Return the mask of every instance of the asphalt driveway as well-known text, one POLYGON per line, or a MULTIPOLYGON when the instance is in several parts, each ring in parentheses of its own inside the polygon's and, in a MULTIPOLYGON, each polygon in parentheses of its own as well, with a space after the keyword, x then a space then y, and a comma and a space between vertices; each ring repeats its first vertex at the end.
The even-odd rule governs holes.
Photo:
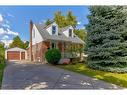
POLYGON ((18 64, 14 63, 7 66, 5 70, 2 85, 2 89, 122 89, 122 88, 117 86, 113 84, 105 83, 107 82, 102 81, 92 78, 76 73, 61 69, 54 66, 49 65, 45 64, 37 64, 39 63, 33 64, 18 64))

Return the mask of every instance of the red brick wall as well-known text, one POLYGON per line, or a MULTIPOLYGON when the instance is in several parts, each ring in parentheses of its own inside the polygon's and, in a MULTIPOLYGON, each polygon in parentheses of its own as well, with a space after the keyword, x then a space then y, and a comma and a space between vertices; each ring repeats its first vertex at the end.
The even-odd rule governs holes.
MULTIPOLYGON (((45 60, 45 53, 48 49, 49 47, 50 49, 50 41, 47 41, 38 43, 37 44, 32 46, 33 62, 34 61, 39 61, 40 60, 42 62, 46 61, 45 60)), ((64 53, 63 43, 62 42, 58 42, 58 47, 62 53, 63 51, 64 53)), ((30 49, 27 50, 28 54, 28 59, 30 55, 30 49)))
POLYGON ((62 43, 60 42, 58 42, 58 47, 61 52, 63 52, 62 45, 62 43))
MULTIPOLYGON (((39 42, 41 43, 36 43, 36 44, 32 46, 33 62, 34 61, 39 61, 40 59, 41 62, 45 61, 45 53, 50 46, 50 42, 39 42)), ((29 50, 30 52, 29 48, 27 51, 28 53, 28 57, 30 56, 29 53, 30 54, 29 50)))

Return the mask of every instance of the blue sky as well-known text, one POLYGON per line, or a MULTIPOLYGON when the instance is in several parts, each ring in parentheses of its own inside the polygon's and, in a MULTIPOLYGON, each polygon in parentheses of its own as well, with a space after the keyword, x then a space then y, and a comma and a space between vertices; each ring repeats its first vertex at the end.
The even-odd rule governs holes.
POLYGON ((87 16, 89 13, 88 6, 0 6, 0 40, 4 41, 6 44, 10 43, 15 36, 18 35, 20 36, 23 41, 28 40, 29 42, 29 23, 30 19, 32 19, 34 23, 41 23, 45 22, 49 17, 49 19, 53 19, 54 15, 55 12, 60 11, 61 11, 63 15, 67 15, 65 14, 69 11, 72 11, 73 13, 77 18, 78 24, 78 28, 83 28, 85 23, 86 25, 88 22, 87 16))

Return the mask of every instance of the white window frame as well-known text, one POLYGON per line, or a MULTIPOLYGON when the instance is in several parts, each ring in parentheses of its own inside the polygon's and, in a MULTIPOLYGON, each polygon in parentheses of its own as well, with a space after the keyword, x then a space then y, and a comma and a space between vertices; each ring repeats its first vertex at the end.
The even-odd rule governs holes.
POLYGON ((52 35, 55 35, 57 31, 56 26, 54 25, 52 25, 52 35), (53 31, 53 27, 55 27, 55 32, 53 31))
POLYGON ((58 43, 54 41, 53 40, 50 44, 50 48, 52 49, 52 43, 56 44, 55 45, 56 50, 58 47, 58 43))
POLYGON ((69 29, 69 37, 72 37, 72 31, 74 30, 71 29, 69 29), (71 30, 71 36, 70 34, 70 30, 71 30))

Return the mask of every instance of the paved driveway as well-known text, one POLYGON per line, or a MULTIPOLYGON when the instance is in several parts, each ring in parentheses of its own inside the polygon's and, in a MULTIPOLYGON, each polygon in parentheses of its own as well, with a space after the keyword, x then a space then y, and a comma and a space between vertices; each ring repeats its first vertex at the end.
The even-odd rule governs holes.
POLYGON ((4 76, 2 84, 2 89, 121 89, 121 88, 115 85, 111 84, 98 80, 82 75, 68 71, 58 68, 57 67, 45 64, 18 64, 14 63, 16 64, 11 64, 6 67, 4 74, 4 76))

